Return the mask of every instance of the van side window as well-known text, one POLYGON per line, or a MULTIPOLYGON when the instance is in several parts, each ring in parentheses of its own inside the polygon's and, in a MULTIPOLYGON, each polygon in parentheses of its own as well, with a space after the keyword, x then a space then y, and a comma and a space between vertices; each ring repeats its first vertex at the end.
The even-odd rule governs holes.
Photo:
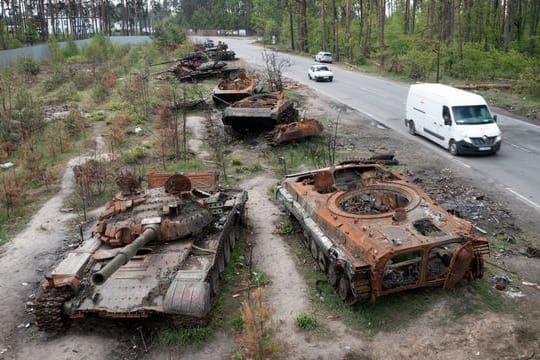
POLYGON ((448 107, 447 106, 443 106, 442 116, 443 118, 443 120, 446 124, 446 120, 450 121, 451 117, 450 116, 450 112, 448 107))

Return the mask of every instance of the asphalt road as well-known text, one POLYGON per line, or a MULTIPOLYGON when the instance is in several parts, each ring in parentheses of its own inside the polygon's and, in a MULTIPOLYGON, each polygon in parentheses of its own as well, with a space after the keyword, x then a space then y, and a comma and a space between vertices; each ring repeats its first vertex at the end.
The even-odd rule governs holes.
MULTIPOLYGON (((408 90, 407 84, 348 70, 337 64, 328 65, 334 73, 334 81, 330 83, 319 83, 308 80, 307 69, 314 61, 310 58, 286 54, 279 54, 283 58, 289 59, 292 65, 284 71, 285 76, 300 83, 310 86, 319 92, 363 113, 385 126, 414 139, 421 145, 441 154, 450 161, 455 162, 469 171, 473 171, 486 180, 486 187, 496 186, 505 191, 536 212, 540 213, 540 127, 505 115, 492 106, 492 111, 498 115, 498 124, 502 132, 503 141, 501 149, 496 156, 452 156, 444 149, 422 137, 409 135, 404 125, 405 102, 408 90)), ((214 41, 223 40, 236 52, 237 56, 250 63, 264 69, 262 54, 263 48, 253 43, 253 39, 218 38, 213 36, 214 41)))

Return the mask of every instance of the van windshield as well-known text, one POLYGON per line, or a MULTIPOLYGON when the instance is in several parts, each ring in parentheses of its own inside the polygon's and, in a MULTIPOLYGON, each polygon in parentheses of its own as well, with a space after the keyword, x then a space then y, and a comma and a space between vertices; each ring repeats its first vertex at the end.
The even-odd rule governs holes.
POLYGON ((456 106, 452 107, 453 116, 456 124, 480 124, 493 123, 494 121, 486 105, 475 105, 473 106, 456 106))

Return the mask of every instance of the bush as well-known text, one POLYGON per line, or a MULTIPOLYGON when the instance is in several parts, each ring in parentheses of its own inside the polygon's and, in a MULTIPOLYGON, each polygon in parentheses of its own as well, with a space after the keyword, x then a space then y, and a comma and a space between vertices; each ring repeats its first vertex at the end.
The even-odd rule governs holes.
POLYGON ((296 317, 295 322, 296 326, 301 329, 307 331, 312 331, 317 329, 321 326, 320 325, 318 321, 315 317, 314 315, 303 312, 302 312, 296 317))
POLYGON ((64 59, 72 58, 73 57, 79 55, 79 50, 72 36, 70 35, 61 51, 61 54, 64 59))
POLYGON ((84 90, 89 86, 94 83, 95 79, 95 78, 92 73, 92 72, 85 69, 81 69, 80 71, 76 71, 74 75, 73 76, 73 82, 77 90, 80 90, 78 91, 84 90))
POLYGON ((110 39, 102 34, 96 34, 92 39, 89 44, 85 45, 82 49, 82 53, 86 59, 94 63, 101 64, 108 60, 113 53, 113 47, 110 39))
POLYGON ((159 47, 176 47, 182 43, 186 40, 186 36, 185 32, 181 29, 180 24, 180 19, 176 16, 169 16, 163 20, 159 21, 154 24, 154 31, 153 38, 156 43, 159 47))
POLYGON ((125 155, 124 160, 127 164, 134 164, 145 158, 147 155, 145 148, 141 147, 136 147, 132 149, 125 155))
POLYGON ((106 85, 100 82, 96 84, 92 90, 92 94, 91 95, 93 100, 96 104, 100 104, 101 103, 107 98, 109 94, 109 90, 106 85))
POLYGON ((51 76, 47 79, 44 81, 43 85, 45 90, 48 91, 52 91, 54 90, 64 83, 67 79, 67 75, 64 70, 61 66, 56 66, 53 70, 51 76))
POLYGON ((17 64, 20 71, 29 76, 35 76, 39 74, 40 70, 40 66, 38 62, 37 61, 30 57, 23 57, 18 60, 18 64, 17 64))

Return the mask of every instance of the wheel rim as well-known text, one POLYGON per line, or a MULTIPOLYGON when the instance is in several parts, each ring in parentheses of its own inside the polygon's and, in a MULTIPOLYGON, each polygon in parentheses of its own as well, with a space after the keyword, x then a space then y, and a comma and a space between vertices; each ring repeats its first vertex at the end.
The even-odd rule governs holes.
POLYGON ((415 133, 415 128, 414 123, 415 122, 411 121, 409 123, 409 133, 412 135, 416 134, 415 133))
POLYGON ((453 141, 451 141, 449 146, 449 150, 452 155, 457 155, 458 151, 457 150, 457 146, 455 142, 453 141))

